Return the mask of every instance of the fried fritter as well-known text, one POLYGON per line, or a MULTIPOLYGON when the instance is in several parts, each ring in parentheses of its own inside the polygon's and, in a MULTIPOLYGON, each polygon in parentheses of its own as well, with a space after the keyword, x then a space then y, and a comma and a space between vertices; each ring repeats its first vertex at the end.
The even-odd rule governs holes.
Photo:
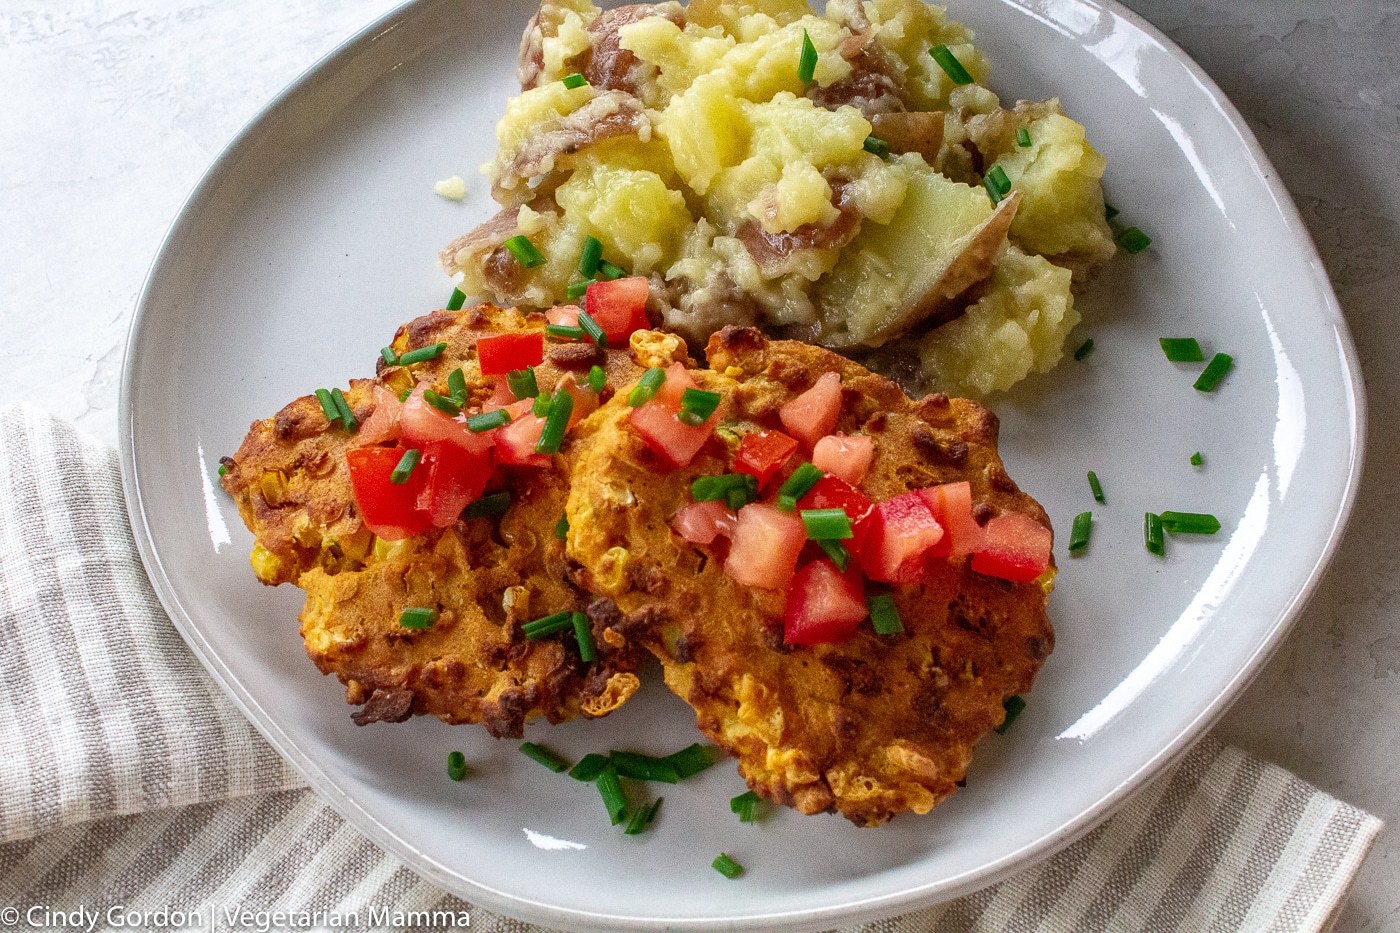
POLYGON ((710 369, 691 373, 700 388, 722 394, 725 419, 689 467, 665 471, 627 423, 626 401, 617 397, 590 420, 575 442, 574 480, 568 504, 570 556, 582 565, 581 582, 615 604, 607 635, 616 645, 640 641, 661 660, 668 686, 696 709, 699 729, 738 759, 739 771, 757 793, 806 813, 837 811, 859 825, 876 825, 905 810, 925 814, 963 781, 975 741, 1004 720, 1004 699, 1025 692, 1054 644, 1045 608, 1053 570, 1035 583, 1014 583, 972 572, 967 557, 932 560, 925 582, 891 587, 906 632, 880 637, 865 623, 848 642, 803 647, 783 643, 784 592, 741 586, 723 570, 722 551, 690 545, 671 530, 670 519, 691 500, 690 485, 697 476, 726 472, 744 432, 779 426, 778 409, 828 371, 840 372, 844 391, 838 431, 874 437, 876 456, 861 489, 875 501, 944 482, 970 481, 978 521, 1015 510, 1049 526, 1044 510, 1010 480, 996 452, 996 417, 973 402, 936 395, 912 402, 890 381, 826 350, 788 341, 766 341, 757 330, 729 327, 712 337, 708 350, 710 369))
MULTIPOLYGON (((482 723, 496 737, 520 736, 525 721, 540 715, 555 723, 581 714, 598 717, 621 705, 640 685, 635 672, 644 653, 597 637, 598 659, 585 664, 571 639, 525 640, 520 623, 563 610, 585 610, 591 597, 570 581, 562 543, 553 534, 567 498, 568 478, 560 456, 550 468, 503 470, 494 482, 512 494, 511 508, 498 518, 459 519, 455 525, 396 542, 378 540, 361 519, 351 489, 346 450, 375 440, 366 429, 375 409, 375 391, 399 394, 421 383, 447 394, 447 375, 460 366, 470 392, 467 407, 480 406, 492 393, 495 379, 482 376, 476 360, 477 338, 503 333, 542 331, 545 317, 484 305, 460 311, 438 311, 400 327, 391 345, 396 355, 441 342, 447 345, 437 358, 407 367, 380 363, 375 380, 353 380, 346 397, 361 427, 355 435, 328 421, 315 396, 300 397, 271 418, 254 423, 236 456, 225 461, 223 483, 257 542, 251 559, 259 579, 270 585, 291 581, 307 592, 300 620, 306 651, 323 673, 335 673, 343 683, 357 723, 403 720, 413 714, 430 714, 452 723, 482 723), (440 618, 427 630, 403 629, 398 618, 406 607, 437 607, 440 618)), ((595 362, 606 367, 609 386, 627 384, 641 373, 626 351, 599 352, 587 358, 551 348, 535 375, 542 391, 551 391, 570 368, 582 375, 595 362)))

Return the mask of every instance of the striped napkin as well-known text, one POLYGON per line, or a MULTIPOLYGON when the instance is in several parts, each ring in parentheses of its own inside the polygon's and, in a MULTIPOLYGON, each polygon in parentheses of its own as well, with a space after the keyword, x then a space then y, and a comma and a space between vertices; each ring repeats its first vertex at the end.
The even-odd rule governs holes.
MULTIPOLYGON (((326 928, 354 915, 359 929, 453 929, 524 931, 539 929, 483 911, 445 893, 369 842, 312 794, 209 679, 166 617, 144 574, 124 511, 117 455, 36 409, 12 406, 0 412, 0 559, 0 926, 234 929, 217 910, 284 911, 287 929, 312 921, 326 928)), ((1379 821, 1280 770, 1209 738, 1104 824, 1072 846, 1012 879, 956 901, 858 928, 866 931, 1311 930, 1326 928, 1381 827, 1379 821)), ((278 921, 247 916, 244 928, 278 921)))

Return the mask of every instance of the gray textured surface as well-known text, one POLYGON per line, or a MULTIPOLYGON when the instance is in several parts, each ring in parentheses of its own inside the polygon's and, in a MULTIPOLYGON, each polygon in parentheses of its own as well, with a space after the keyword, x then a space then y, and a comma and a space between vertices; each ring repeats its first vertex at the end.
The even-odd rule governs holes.
MULTIPOLYGON (((127 323, 145 270, 179 204, 220 149, 266 100, 337 43, 394 5, 386 0, 294 0, 272 5, 240 0, 120 0, 50 4, 33 0, 0 0, 0 254, 0 283, 7 297, 0 332, 8 363, 0 372, 0 402, 27 398, 115 444, 117 384, 127 323)), ((1343 799, 1400 825, 1400 772, 1394 766, 1400 727, 1400 582, 1400 499, 1388 473, 1397 456, 1400 409, 1388 383, 1400 376, 1400 332, 1394 311, 1400 291, 1400 3, 1371 0, 1336 2, 1133 0, 1128 4, 1186 48, 1239 106, 1293 194, 1321 252, 1357 342, 1369 389, 1370 439, 1367 468, 1352 525, 1318 594, 1274 660, 1217 730, 1217 735, 1284 766, 1343 799)), ((1400 848, 1389 831, 1380 840, 1336 929, 1346 932, 1400 928, 1400 848)))

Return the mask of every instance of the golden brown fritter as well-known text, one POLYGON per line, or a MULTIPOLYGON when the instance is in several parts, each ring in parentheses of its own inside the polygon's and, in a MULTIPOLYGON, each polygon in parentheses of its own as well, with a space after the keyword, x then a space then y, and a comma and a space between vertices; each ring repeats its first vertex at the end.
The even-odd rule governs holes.
MULTIPOLYGON (((449 372, 462 368, 473 407, 490 397, 495 379, 482 377, 476 361, 476 339, 505 332, 539 332, 546 325, 543 316, 483 305, 469 310, 436 312, 399 327, 392 345, 396 354, 442 342, 448 346, 436 359, 406 367, 380 364, 376 380, 353 380, 346 395, 362 431, 353 435, 328 421, 314 395, 295 400, 272 418, 254 423, 222 480, 257 542, 251 561, 260 579, 271 585, 290 581, 307 591, 300 627, 308 654, 323 672, 337 674, 360 723, 402 720, 413 714, 432 714, 452 723, 481 722, 496 736, 519 736, 526 720, 540 715, 555 723, 582 714, 600 716, 622 704, 638 686, 639 651, 606 643, 597 627, 598 660, 583 663, 572 638, 526 641, 520 623, 563 610, 585 610, 591 597, 570 582, 562 544, 553 533, 565 505, 569 480, 560 456, 550 469, 504 469, 501 480, 512 496, 512 507, 501 517, 468 519, 400 542, 379 541, 360 518, 351 489, 345 450, 366 442, 363 429, 373 412, 376 384, 395 394, 424 381, 443 394, 449 372), (398 617, 406 607, 437 607, 441 615, 432 627, 423 631, 401 628, 398 617)), ((624 350, 577 359, 548 346, 545 363, 535 369, 540 389, 549 392, 570 368, 582 374, 597 361, 607 368, 610 386, 629 383, 642 372, 624 350)))
POLYGON ((1044 511, 1008 477, 996 452, 997 419, 974 402, 935 395, 913 402, 888 380, 826 350, 788 341, 767 341, 755 330, 730 327, 711 338, 708 369, 691 374, 701 388, 724 395, 725 421, 688 468, 664 471, 628 425, 626 400, 615 398, 586 425, 575 443, 575 477, 569 500, 569 554, 583 566, 582 582, 614 603, 606 637, 618 645, 641 641, 662 661, 667 685, 696 709, 699 729, 738 759, 740 772, 756 792, 808 814, 836 810, 860 825, 876 825, 905 810, 926 813, 963 780, 975 741, 1004 720, 1003 699, 1026 691, 1054 643, 1045 608, 1052 572, 1036 583, 1017 584, 972 572, 967 557, 932 561, 926 582, 891 587, 906 633, 879 637, 865 622, 849 642, 806 647, 783 643, 784 593, 742 586, 725 573, 719 552, 690 545, 671 530, 670 519, 690 498, 689 486, 696 476, 726 472, 744 431, 778 426, 777 409, 830 370, 842 374, 843 402, 838 431, 873 436, 876 456, 861 490, 875 500, 940 483, 969 480, 978 521, 1009 511, 1023 512, 1049 526, 1044 511))

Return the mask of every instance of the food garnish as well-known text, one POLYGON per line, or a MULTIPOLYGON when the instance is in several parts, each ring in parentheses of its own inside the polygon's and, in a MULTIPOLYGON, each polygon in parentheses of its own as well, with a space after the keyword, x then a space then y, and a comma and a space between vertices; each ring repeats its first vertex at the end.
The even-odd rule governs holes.
POLYGON ((1005 717, 1001 725, 994 730, 999 734, 1004 734, 1025 709, 1026 703, 1022 697, 1018 695, 1007 698, 1004 702, 1005 717))
POLYGON ((1230 355, 1223 353, 1216 353, 1194 384, 1194 388, 1203 392, 1213 392, 1225 376, 1233 367, 1233 359, 1230 355))
POLYGON ((1098 477, 1094 471, 1090 470, 1087 474, 1088 483, 1094 499, 1101 504, 1106 502, 1106 498, 1098 477))
POLYGON ((528 757, 556 773, 561 773, 570 767, 568 761, 548 748, 535 743, 526 741, 521 743, 519 750, 528 757))
POLYGON ((1072 527, 1068 548, 1070 552, 1076 552, 1086 548, 1090 540, 1092 525, 1092 512, 1086 511, 1076 515, 1072 527))
POLYGON ((1160 345, 1168 361, 1175 362, 1199 362, 1204 361, 1204 356, 1198 342, 1195 338, 1159 338, 1160 345))
POLYGON ((1146 512, 1144 520, 1144 536, 1145 546, 1148 551, 1158 556, 1164 556, 1165 550, 1163 527, 1160 516, 1156 513, 1146 512))
POLYGON ((1162 525, 1165 530, 1173 533, 1214 534, 1222 527, 1220 521, 1214 515, 1202 513, 1192 513, 1169 511, 1163 511, 1159 516, 1162 525))
POLYGON ((449 778, 454 781, 463 781, 469 774, 470 770, 466 763, 465 757, 463 753, 459 751, 452 751, 448 757, 448 765, 447 769, 449 778))
POLYGON ((1076 361, 1081 361, 1087 357, 1094 349, 1094 339, 1088 338, 1075 350, 1073 356, 1076 361))
POLYGON ((437 620, 439 614, 436 608, 405 608, 399 616, 399 624, 401 628, 421 630, 431 628, 437 620))
POLYGON ((712 861, 712 867, 721 874, 730 879, 734 879, 740 876, 744 871, 743 867, 728 855, 723 852, 712 861))
POLYGON ((1198 451, 1191 455, 1190 460, 1191 465, 1196 466, 1201 466, 1204 462, 1202 453, 1198 451))

